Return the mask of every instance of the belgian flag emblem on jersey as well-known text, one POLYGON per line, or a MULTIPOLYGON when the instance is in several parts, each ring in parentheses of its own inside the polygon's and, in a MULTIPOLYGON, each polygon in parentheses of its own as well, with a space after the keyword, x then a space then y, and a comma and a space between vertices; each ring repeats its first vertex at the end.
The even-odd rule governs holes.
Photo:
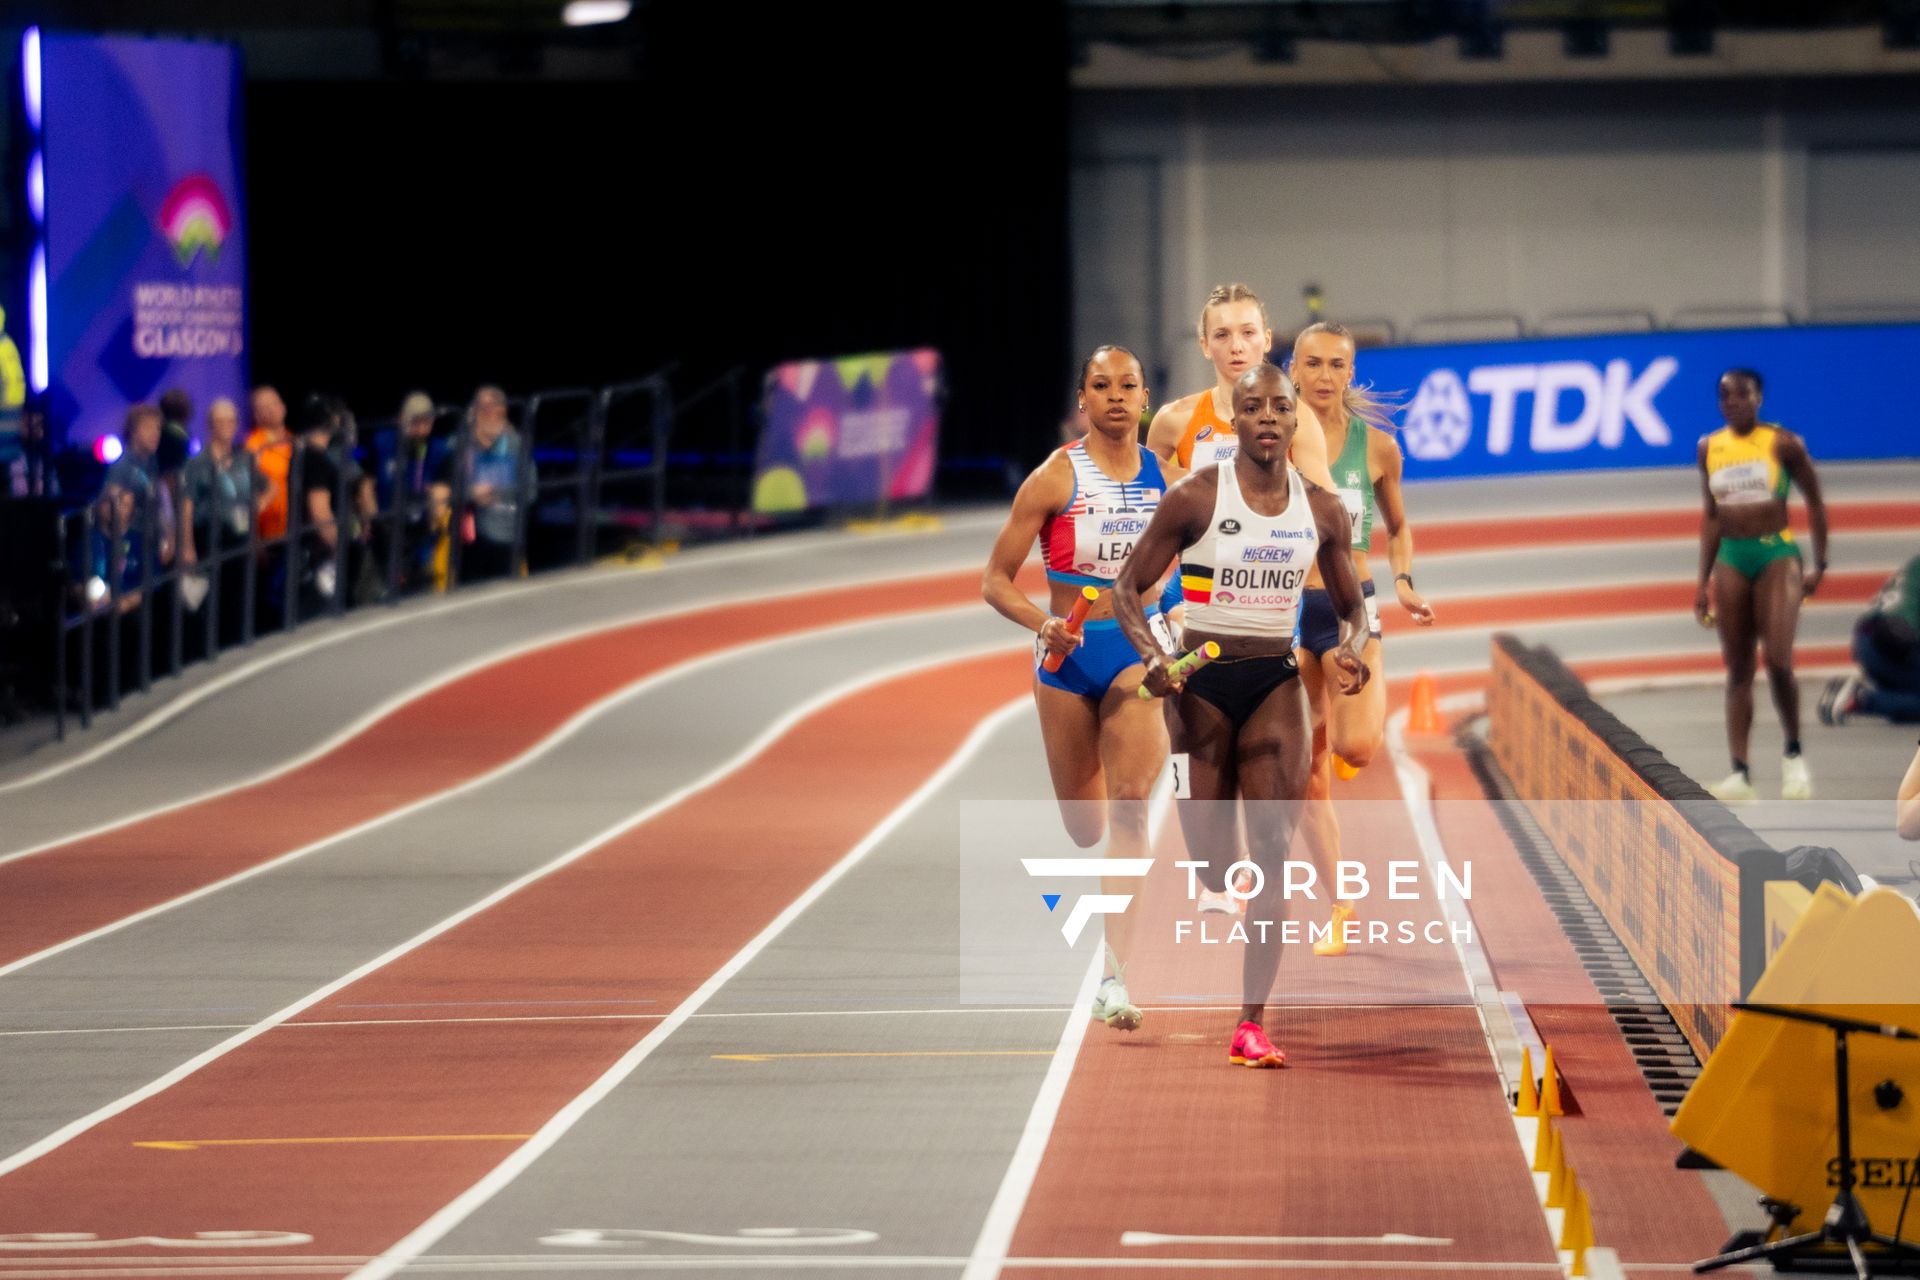
POLYGON ((1180 578, 1182 593, 1186 602, 1192 604, 1207 604, 1211 600, 1214 572, 1211 567, 1183 562, 1180 569, 1180 578))

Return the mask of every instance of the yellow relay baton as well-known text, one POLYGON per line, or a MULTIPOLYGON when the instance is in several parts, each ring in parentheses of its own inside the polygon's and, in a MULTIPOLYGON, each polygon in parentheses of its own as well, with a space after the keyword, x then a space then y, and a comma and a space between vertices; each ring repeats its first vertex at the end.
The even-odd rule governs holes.
MULTIPOLYGON (((1221 651, 1217 642, 1207 641, 1195 649, 1181 656, 1169 666, 1167 673, 1170 680, 1179 682, 1219 656, 1221 651)), ((1137 696, 1143 700, 1154 697, 1143 682, 1137 689, 1137 696)))

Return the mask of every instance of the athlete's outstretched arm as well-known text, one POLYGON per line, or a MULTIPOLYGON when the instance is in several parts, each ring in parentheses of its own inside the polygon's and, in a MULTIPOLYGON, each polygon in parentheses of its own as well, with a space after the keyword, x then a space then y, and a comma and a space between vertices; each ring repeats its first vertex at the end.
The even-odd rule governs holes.
POLYGON ((1350 553, 1351 523, 1343 503, 1332 492, 1310 485, 1305 489, 1318 529, 1319 542, 1316 560, 1333 606, 1340 619, 1340 644, 1330 652, 1342 694, 1358 694, 1371 675, 1361 656, 1369 634, 1363 597, 1350 553))
POLYGON ((1707 463, 1707 442, 1703 437, 1699 444, 1697 461, 1700 473, 1703 511, 1698 579, 1694 612, 1697 620, 1704 626, 1711 626, 1711 605, 1709 595, 1709 582, 1721 539, 1716 501, 1712 495, 1707 463))
POLYGON ((1397 600, 1419 626, 1430 626, 1434 620, 1433 612, 1425 600, 1413 587, 1412 570, 1414 547, 1413 532, 1405 514, 1401 486, 1403 457, 1397 441, 1388 433, 1369 426, 1369 448, 1379 450, 1382 467, 1381 478, 1373 485, 1378 509, 1389 533, 1389 558, 1395 577, 1394 582, 1397 600))
POLYGON ((1180 551, 1198 541, 1211 514, 1216 496, 1218 469, 1180 481, 1168 489, 1124 565, 1113 593, 1114 614, 1129 642, 1141 656, 1147 670, 1144 682, 1151 693, 1162 697, 1174 687, 1164 674, 1169 660, 1151 634, 1141 596, 1159 582, 1180 551))
POLYGON ((1083 638, 1066 627, 1065 621, 1037 607, 1013 581, 1032 549, 1046 518, 1072 499, 1071 466, 1058 451, 1028 477, 1016 495, 1012 509, 995 542, 983 575, 982 594, 987 603, 1008 619, 1040 635, 1050 652, 1071 654, 1083 638))
POLYGON ((1828 522, 1818 478, 1803 440, 1794 433, 1782 432, 1776 448, 1776 456, 1801 492, 1807 508, 1814 563, 1804 577, 1802 590, 1805 595, 1813 595, 1827 567, 1827 546, 1828 522))

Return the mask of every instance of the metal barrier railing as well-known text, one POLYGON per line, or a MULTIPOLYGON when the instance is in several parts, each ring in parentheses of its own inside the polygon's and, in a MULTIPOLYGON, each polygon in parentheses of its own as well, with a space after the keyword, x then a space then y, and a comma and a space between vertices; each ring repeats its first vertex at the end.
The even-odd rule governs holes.
MULTIPOLYGON (((118 710, 123 696, 230 648, 248 646, 267 628, 289 631, 316 619, 488 577, 525 575, 539 568, 590 564, 599 552, 610 491, 620 491, 620 509, 645 508, 647 536, 656 546, 666 536, 673 428, 682 409, 723 396, 733 494, 744 495, 742 371, 735 368, 677 405, 668 367, 639 380, 601 387, 546 390, 508 403, 511 439, 489 444, 495 477, 511 455, 510 490, 476 476, 473 421, 460 409, 437 407, 434 433, 409 436, 406 424, 392 423, 392 447, 339 444, 327 454, 331 482, 312 484, 321 457, 297 435, 269 448, 285 449, 285 526, 269 534, 261 527, 261 513, 277 488, 252 472, 243 499, 188 512, 180 478, 155 479, 138 494, 109 487, 99 498, 56 516, 53 682, 56 735, 64 739, 71 710, 88 729, 98 709, 118 710), (437 430, 452 415, 459 424, 448 434, 437 430), (638 485, 639 503, 623 501, 638 485)), ((728 526, 736 536, 746 531, 737 508, 728 526)))

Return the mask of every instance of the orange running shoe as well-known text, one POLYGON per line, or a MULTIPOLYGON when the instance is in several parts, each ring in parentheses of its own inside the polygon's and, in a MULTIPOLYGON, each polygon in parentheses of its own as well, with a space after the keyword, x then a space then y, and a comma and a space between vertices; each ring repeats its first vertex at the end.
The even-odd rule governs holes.
POLYGON ((1346 923, 1355 917, 1355 909, 1351 904, 1337 902, 1333 909, 1328 938, 1312 944, 1312 951, 1316 956, 1337 957, 1346 955, 1348 950, 1345 934, 1346 923))
POLYGON ((1229 1059, 1231 1064, 1259 1068, 1275 1068, 1285 1066, 1286 1054, 1270 1043, 1258 1023, 1246 1021, 1239 1024, 1230 1048, 1229 1059))

